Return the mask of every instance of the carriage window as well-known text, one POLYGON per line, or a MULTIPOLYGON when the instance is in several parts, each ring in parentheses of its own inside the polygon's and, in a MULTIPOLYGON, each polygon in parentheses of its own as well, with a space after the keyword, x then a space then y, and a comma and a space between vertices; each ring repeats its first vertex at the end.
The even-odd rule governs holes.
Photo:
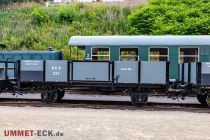
POLYGON ((109 61, 110 59, 110 53, 109 48, 92 48, 92 61, 109 61))
POLYGON ((150 61, 168 61, 168 48, 150 48, 150 54, 149 52, 150 61))
POLYGON ((138 61, 138 48, 120 48, 120 61, 138 61))
POLYGON ((179 61, 181 63, 198 62, 198 48, 180 48, 179 61))
POLYGON ((69 47, 64 47, 64 50, 63 51, 65 55, 64 54, 64 58, 67 60, 71 60, 69 59, 74 60, 84 60, 85 58, 85 47, 83 46, 71 46, 69 51, 69 47))

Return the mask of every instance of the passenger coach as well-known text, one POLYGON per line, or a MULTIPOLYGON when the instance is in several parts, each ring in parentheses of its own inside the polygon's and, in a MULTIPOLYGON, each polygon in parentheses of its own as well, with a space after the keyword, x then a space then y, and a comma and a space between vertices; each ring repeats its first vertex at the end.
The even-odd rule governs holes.
POLYGON ((210 35, 174 35, 152 36, 141 35, 139 36, 72 36, 69 42, 69 46, 78 46, 77 59, 85 59, 91 61, 170 61, 170 79, 178 79, 178 63, 203 62, 210 62, 210 35))

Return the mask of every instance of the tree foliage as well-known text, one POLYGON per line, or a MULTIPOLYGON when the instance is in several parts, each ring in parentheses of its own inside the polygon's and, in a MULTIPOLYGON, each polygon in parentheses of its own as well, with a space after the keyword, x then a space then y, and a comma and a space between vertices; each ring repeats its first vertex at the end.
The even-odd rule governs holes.
POLYGON ((185 35, 190 34, 188 35, 198 34, 196 35, 205 34, 210 34, 210 1, 208 0, 149 0, 149 4, 145 6, 141 6, 135 9, 129 17, 130 26, 129 24, 131 34, 153 34, 157 35, 164 34, 172 34, 185 35))

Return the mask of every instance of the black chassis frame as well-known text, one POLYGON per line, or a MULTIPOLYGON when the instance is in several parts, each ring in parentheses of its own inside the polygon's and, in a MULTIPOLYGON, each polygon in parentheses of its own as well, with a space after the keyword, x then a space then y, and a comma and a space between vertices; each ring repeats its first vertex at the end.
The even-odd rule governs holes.
POLYGON ((68 82, 45 82, 45 60, 42 61, 44 61, 43 65, 44 69, 43 73, 43 81, 21 81, 20 76, 20 61, 17 62, 18 66, 18 72, 16 78, 17 84, 20 90, 28 88, 29 89, 33 87, 33 89, 40 89, 44 90, 49 89, 53 89, 79 87, 99 88, 101 88, 113 90, 118 89, 122 90, 126 90, 128 89, 139 93, 144 92, 148 93, 148 94, 152 92, 159 92, 163 93, 164 92, 166 93, 168 89, 169 85, 169 62, 166 62, 166 84, 144 84, 140 83, 140 71, 141 61, 138 61, 139 63, 138 83, 133 83, 135 84, 129 83, 117 83, 115 82, 114 71, 114 61, 68 61, 68 82), (73 62, 93 62, 91 63, 98 62, 105 62, 109 63, 109 69, 108 73, 109 79, 108 81, 77 81, 73 80, 73 62), (70 68, 70 63, 71 65, 71 71, 70 68))

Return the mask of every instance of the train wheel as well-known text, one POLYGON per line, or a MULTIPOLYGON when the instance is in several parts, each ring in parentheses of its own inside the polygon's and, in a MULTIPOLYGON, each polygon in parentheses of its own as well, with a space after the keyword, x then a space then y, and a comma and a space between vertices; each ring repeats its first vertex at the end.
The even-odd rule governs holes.
POLYGON ((47 94, 49 93, 43 92, 42 91, 41 96, 42 102, 49 103, 51 102, 50 99, 49 95, 47 94))
POLYGON ((58 98, 58 93, 57 92, 53 92, 52 96, 52 100, 53 104, 55 102, 57 102, 58 98))
POLYGON ((45 92, 41 93, 41 98, 43 102, 49 103, 53 103, 57 101, 58 97, 58 93, 54 91, 50 91, 52 92, 45 92))
POLYGON ((42 101, 47 100, 48 100, 48 96, 46 92, 42 92, 41 95, 41 97, 42 101))
POLYGON ((210 106, 210 95, 207 95, 206 100, 206 104, 209 108, 210 106))
POLYGON ((197 99, 202 105, 202 96, 201 98, 202 95, 201 94, 197 94, 197 99))
POLYGON ((63 89, 61 89, 57 91, 58 95, 57 101, 59 101, 63 98, 65 94, 65 90, 63 89))
POLYGON ((149 98, 147 94, 146 93, 145 100, 145 105, 148 101, 148 97, 149 98))
POLYGON ((134 105, 135 107, 137 100, 138 102, 138 97, 136 95, 132 94, 131 95, 131 101, 132 105, 134 105))
POLYGON ((197 94, 197 99, 202 105, 206 107, 207 105, 208 107, 207 98, 207 94, 197 94))
POLYGON ((148 95, 147 94, 135 93, 131 93, 131 101, 132 105, 138 106, 142 106, 146 103, 148 99, 148 95))

